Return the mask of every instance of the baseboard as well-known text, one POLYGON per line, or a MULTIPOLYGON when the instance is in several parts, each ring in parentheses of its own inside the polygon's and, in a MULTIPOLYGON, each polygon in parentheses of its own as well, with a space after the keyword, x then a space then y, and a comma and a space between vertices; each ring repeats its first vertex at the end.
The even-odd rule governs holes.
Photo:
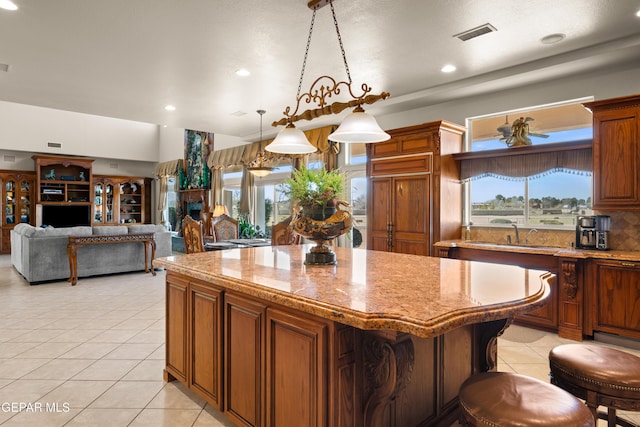
POLYGON ((605 343, 628 348, 636 350, 640 350, 640 340, 621 336, 617 335, 600 332, 594 332, 594 341, 597 341, 605 343))

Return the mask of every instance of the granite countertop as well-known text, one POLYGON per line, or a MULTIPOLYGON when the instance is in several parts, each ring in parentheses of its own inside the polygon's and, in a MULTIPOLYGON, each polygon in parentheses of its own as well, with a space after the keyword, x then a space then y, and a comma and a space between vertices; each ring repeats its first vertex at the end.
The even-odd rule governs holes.
POLYGON ((540 306, 548 295, 547 272, 511 266, 358 249, 334 248, 338 261, 338 266, 305 266, 303 261, 309 245, 262 247, 200 253, 155 259, 154 265, 266 301, 279 304, 362 329, 386 329, 409 333, 426 338, 436 336, 462 325, 505 318, 540 306))
POLYGON ((458 240, 449 240, 438 242, 433 246, 445 248, 456 247, 492 251, 533 254, 538 254, 580 259, 597 259, 627 261, 640 261, 640 252, 636 251, 631 251, 609 250, 605 251, 599 250, 587 250, 567 248, 551 247, 528 245, 520 245, 458 240))

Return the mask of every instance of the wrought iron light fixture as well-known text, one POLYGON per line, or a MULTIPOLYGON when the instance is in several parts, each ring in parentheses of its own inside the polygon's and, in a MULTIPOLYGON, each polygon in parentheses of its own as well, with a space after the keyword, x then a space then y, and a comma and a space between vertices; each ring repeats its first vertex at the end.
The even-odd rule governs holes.
POLYGON ((313 12, 297 93, 295 108, 287 106, 283 113, 286 116, 271 125, 275 126, 286 125, 273 142, 264 148, 268 151, 289 154, 305 154, 315 152, 315 148, 308 140, 302 131, 296 129, 293 123, 301 119, 310 120, 325 115, 338 114, 346 109, 355 107, 354 111, 346 117, 336 131, 329 135, 329 140, 337 142, 350 143, 371 143, 384 141, 389 139, 390 135, 383 131, 377 123, 374 117, 364 111, 362 104, 372 104, 391 95, 387 92, 383 92, 377 95, 370 93, 372 89, 364 82, 360 87, 361 93, 357 96, 352 89, 352 81, 338 25, 332 0, 311 0, 307 5, 313 12), (316 79, 312 84, 308 92, 300 94, 315 20, 316 11, 327 4, 330 4, 331 11, 348 81, 337 82, 334 78, 324 75, 316 79), (343 90, 350 95, 351 99, 346 102, 337 101, 327 105, 327 99, 341 94, 343 90), (301 103, 308 104, 314 102, 318 108, 306 110, 300 113, 301 103))
MULTIPOLYGON (((251 162, 247 168, 251 174, 260 178, 267 176, 272 172, 274 168, 267 166, 268 160, 264 151, 260 151, 262 152, 258 152, 256 159, 251 162)), ((262 130, 263 128, 262 123, 263 115, 267 112, 264 110, 259 110, 255 111, 260 115, 260 141, 262 141, 262 130)))

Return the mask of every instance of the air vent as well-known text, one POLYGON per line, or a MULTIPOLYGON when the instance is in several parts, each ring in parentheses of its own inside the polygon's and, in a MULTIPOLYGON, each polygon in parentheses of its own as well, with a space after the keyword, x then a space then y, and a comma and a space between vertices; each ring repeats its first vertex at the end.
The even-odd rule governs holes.
POLYGON ((109 166, 109 168, 114 169, 118 169, 119 166, 118 163, 110 163, 109 166))
POLYGON ((14 155, 4 155, 4 162, 12 163, 15 162, 16 158, 14 155))
POLYGON ((474 28, 458 34, 453 35, 463 41, 467 41, 471 39, 475 38, 488 33, 498 31, 490 24, 488 23, 475 28, 474 28))
POLYGON ((9 66, 9 64, 0 63, 0 71, 4 72, 8 72, 9 66))
POLYGON ((61 143, 49 142, 48 141, 47 146, 50 148, 61 148, 62 146, 62 144, 61 143))

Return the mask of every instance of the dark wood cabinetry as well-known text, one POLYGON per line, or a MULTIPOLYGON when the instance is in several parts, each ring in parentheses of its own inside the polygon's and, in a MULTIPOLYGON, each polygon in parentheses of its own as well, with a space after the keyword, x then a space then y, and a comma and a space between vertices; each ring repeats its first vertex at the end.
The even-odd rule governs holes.
POLYGON ((602 100, 583 104, 593 112, 593 129, 594 195, 592 204, 594 209, 640 209, 640 94, 612 99, 602 100))
POLYGON ((592 264, 593 282, 593 292, 592 297, 594 302, 592 315, 593 330, 600 331, 638 339, 640 335, 640 262, 619 261, 611 260, 593 260, 592 264))
POLYGON ((439 240, 459 238, 460 234, 462 198, 458 164, 451 155, 461 151, 464 127, 444 121, 438 121, 389 131, 392 137, 388 142, 367 145, 368 155, 367 174, 369 178, 368 217, 368 248, 372 249, 423 255, 432 255, 432 245, 439 240))
POLYGON ((36 178, 35 173, 24 171, 0 171, 1 201, 1 217, 0 254, 10 253, 11 249, 10 233, 17 223, 22 223, 35 224, 35 189, 36 178))
POLYGON ((90 185, 92 177, 92 167, 93 159, 35 155, 36 171, 38 190, 37 202, 44 205, 80 205, 87 206, 91 204, 92 197, 90 185))
POLYGON ((150 193, 152 180, 148 178, 124 176, 107 176, 95 175, 93 179, 93 212, 92 221, 94 225, 109 225, 135 223, 150 223, 151 201, 150 193))

